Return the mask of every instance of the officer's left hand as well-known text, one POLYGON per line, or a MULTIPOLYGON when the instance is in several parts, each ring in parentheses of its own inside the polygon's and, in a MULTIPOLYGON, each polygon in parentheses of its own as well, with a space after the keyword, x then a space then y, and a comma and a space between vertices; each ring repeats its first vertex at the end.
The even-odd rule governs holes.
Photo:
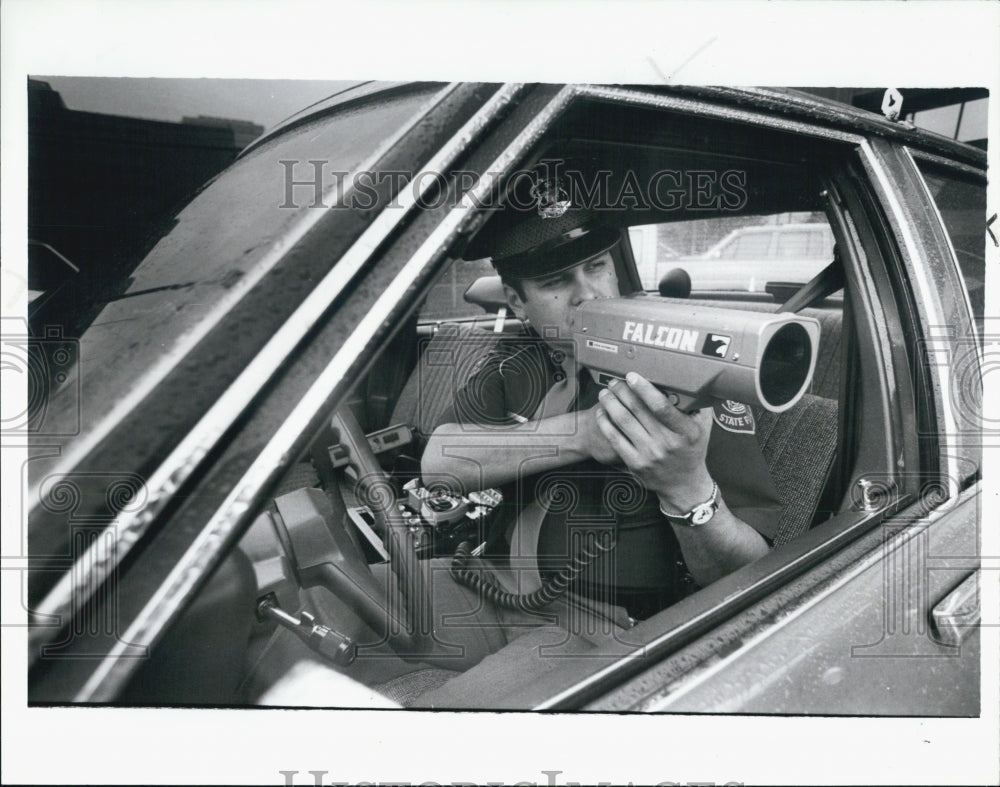
POLYGON ((705 500, 711 491, 712 481, 704 464, 712 425, 712 411, 709 407, 689 415, 676 408, 663 393, 638 374, 629 373, 626 383, 616 381, 600 394, 600 404, 595 413, 599 427, 631 472, 642 481, 648 490, 658 495, 661 501, 683 512, 705 500))

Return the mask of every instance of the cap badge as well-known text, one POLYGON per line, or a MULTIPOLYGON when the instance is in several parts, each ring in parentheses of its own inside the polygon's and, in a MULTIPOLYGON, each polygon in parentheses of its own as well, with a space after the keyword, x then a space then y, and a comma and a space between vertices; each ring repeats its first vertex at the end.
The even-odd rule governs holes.
POLYGON ((553 178, 551 179, 539 179, 531 188, 529 194, 535 201, 536 208, 539 216, 544 219, 562 217, 571 206, 568 192, 561 178, 553 178))

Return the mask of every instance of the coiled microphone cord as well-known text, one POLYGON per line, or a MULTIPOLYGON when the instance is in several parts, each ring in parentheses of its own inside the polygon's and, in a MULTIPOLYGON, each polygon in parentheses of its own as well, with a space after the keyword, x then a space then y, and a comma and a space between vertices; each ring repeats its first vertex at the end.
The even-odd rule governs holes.
POLYGON ((538 611, 566 593, 574 581, 602 555, 614 550, 615 542, 610 533, 606 533, 600 538, 594 537, 592 546, 584 546, 580 555, 576 556, 553 577, 543 580, 540 588, 528 594, 521 594, 510 592, 498 586, 490 579, 483 576, 481 570, 471 569, 467 565, 472 553, 471 542, 465 541, 459 544, 450 567, 450 573, 456 581, 476 591, 481 591, 485 598, 505 608, 526 612, 538 611))

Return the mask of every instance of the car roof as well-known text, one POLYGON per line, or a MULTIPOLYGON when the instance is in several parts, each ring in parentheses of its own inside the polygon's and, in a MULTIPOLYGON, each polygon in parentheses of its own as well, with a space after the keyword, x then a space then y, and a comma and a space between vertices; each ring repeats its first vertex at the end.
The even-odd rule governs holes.
MULTIPOLYGON (((891 121, 880 114, 793 88, 778 88, 690 86, 669 86, 637 84, 623 87, 648 92, 688 96, 784 116, 790 120, 798 120, 868 135, 880 136, 986 170, 986 152, 974 146, 919 128, 906 121, 891 121)), ((300 125, 332 112, 383 96, 427 87, 428 83, 383 82, 359 82, 305 108, 282 121, 251 143, 240 155, 300 125)))
POLYGON ((761 88, 693 87, 679 86, 666 88, 656 88, 656 92, 666 92, 702 98, 740 106, 745 109, 761 109, 773 114, 781 114, 792 120, 806 121, 857 133, 879 136, 916 148, 935 153, 986 170, 986 152, 972 145, 917 127, 906 121, 891 121, 880 114, 793 88, 761 88))
POLYGON ((422 90, 432 83, 422 82, 390 82, 367 81, 355 83, 298 111, 281 121, 254 140, 240 152, 239 157, 292 129, 331 113, 369 101, 415 90, 422 90))

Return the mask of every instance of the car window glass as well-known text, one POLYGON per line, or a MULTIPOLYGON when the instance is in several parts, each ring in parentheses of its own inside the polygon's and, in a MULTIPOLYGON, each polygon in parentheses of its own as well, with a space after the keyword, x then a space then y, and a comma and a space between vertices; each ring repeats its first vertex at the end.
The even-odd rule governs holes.
POLYGON ((805 231, 795 231, 779 234, 777 238, 777 246, 776 253, 778 257, 786 258, 807 256, 808 250, 809 233, 805 231))
POLYGON ((956 255, 960 271, 968 292, 971 305, 981 335, 982 334, 984 310, 985 240, 986 192, 983 186, 961 178, 942 169, 918 160, 917 164, 940 213, 956 255))
MULTIPOLYGON (((386 137, 391 135, 426 104, 428 92, 419 91, 319 120, 301 126, 255 148, 220 175, 175 216, 169 232, 131 272, 126 293, 105 305, 81 338, 82 356, 92 362, 80 365, 82 396, 95 410, 91 423, 107 410, 194 328, 226 310, 233 291, 264 274, 274 264, 273 245, 310 211, 330 210, 336 186, 334 173, 355 171, 386 137), (312 207, 317 196, 313 174, 320 167, 320 186, 332 192, 320 206, 312 207), (306 184, 290 186, 283 161, 293 162, 292 180, 306 184), (142 326, 142 330, 121 330, 124 324, 142 326), (322 159, 317 151, 328 151, 322 159)), ((75 411, 53 409, 52 418, 75 419, 75 411)))
MULTIPOLYGON (((497 282, 489 259, 451 260, 433 280, 422 274, 438 259, 457 257, 473 248, 462 224, 454 231, 430 212, 400 226, 352 282, 352 294, 329 306, 329 322, 301 340, 277 374, 249 393, 268 407, 251 402, 241 423, 218 438, 221 449, 197 456, 198 465, 162 515, 162 528, 137 545, 142 558, 172 567, 159 547, 200 524, 185 518, 182 496, 219 495, 218 512, 196 544, 225 532, 214 523, 260 513, 231 555, 235 568, 223 565, 209 578, 207 564, 180 566, 206 580, 187 609, 173 608, 180 619, 154 644, 164 659, 137 675, 129 689, 166 688, 175 692, 168 700, 119 696, 124 704, 348 705, 389 698, 413 707, 495 707, 535 707, 584 675, 575 657, 563 673, 557 659, 546 659, 529 628, 530 648, 511 641, 495 600, 504 590, 484 594, 482 577, 507 571, 519 587, 518 563, 509 559, 514 522, 503 517, 532 514, 510 506, 523 502, 511 493, 504 512, 494 511, 507 493, 488 488, 455 498, 420 488, 421 450, 437 425, 454 421, 461 402, 483 393, 506 406, 508 383, 496 380, 510 369, 509 387, 548 382, 548 360, 556 364, 555 353, 538 355, 534 377, 530 352, 500 356, 490 388, 469 383, 489 379, 487 359, 523 336, 497 336, 472 319, 484 316, 483 307, 466 301, 467 289, 486 276, 497 282), (454 587, 455 555, 479 561, 467 588, 454 587), (238 452, 221 444, 234 436, 250 470, 239 479, 227 468, 238 452), (423 322, 466 321, 461 325, 414 332, 409 318, 415 309, 423 322), (407 617, 412 612, 413 628, 428 622, 426 643, 409 639, 407 617), (256 461, 245 448, 277 434, 256 461), (376 324, 354 331, 365 313, 379 318, 376 324), (177 661, 185 662, 191 681, 177 679, 177 661), (301 661, 306 645, 323 657, 301 661), (293 699, 288 687, 293 681, 303 697, 293 699), (349 671, 344 660, 358 656, 358 663, 349 671), (253 494, 224 498, 231 491, 253 494), (470 612, 468 597, 480 603, 470 612)), ((888 448, 907 438, 902 428, 921 422, 911 416, 891 422, 882 412, 913 393, 909 384, 883 394, 877 387, 882 376, 907 381, 903 348, 890 346, 890 329, 899 324, 868 303, 835 295, 802 307, 801 315, 820 324, 814 345, 791 341, 758 359, 770 380, 809 365, 813 380, 798 409, 767 413, 732 398, 711 406, 715 435, 761 447, 758 480, 775 482, 748 488, 757 452, 720 452, 720 467, 731 474, 723 495, 734 511, 740 497, 749 515, 781 502, 773 545, 781 547, 810 532, 798 550, 774 551, 749 572, 699 587, 680 575, 676 610, 656 618, 676 596, 661 584, 663 568, 683 567, 682 554, 661 562, 660 534, 666 532, 662 505, 651 499, 647 519, 639 519, 632 488, 599 503, 636 518, 599 517, 612 524, 618 551, 610 557, 630 581, 648 576, 651 589, 607 584, 578 588, 592 595, 566 603, 567 613, 539 633, 566 635, 567 655, 593 650, 593 674, 617 663, 619 654, 653 642, 663 656, 686 644, 692 621, 725 622, 696 644, 710 655, 721 653, 784 613, 776 588, 823 590, 839 568, 855 565, 842 558, 845 543, 880 522, 848 489, 858 480, 917 477, 920 466, 888 448), (653 537, 645 543, 629 536, 648 527, 653 537), (866 444, 861 452, 852 443, 855 435, 866 444), (741 628, 729 631, 734 614, 741 628), (880 472, 891 465, 899 476, 880 472), (866 306, 872 322, 862 321, 866 306)), ((674 124, 653 114, 647 122, 623 123, 612 101, 586 107, 545 133, 584 160, 608 166, 608 205, 621 202, 618 184, 643 183, 650 204, 642 207, 634 196, 623 210, 602 209, 599 215, 617 229, 627 228, 637 272, 645 289, 656 292, 664 275, 681 268, 693 284, 690 299, 674 303, 644 295, 626 304, 593 304, 621 309, 642 301, 671 309, 660 312, 688 320, 693 305, 722 314, 728 325, 747 326, 752 312, 772 321, 778 305, 833 260, 833 235, 824 210, 840 211, 823 187, 830 169, 839 178, 847 150, 838 143, 810 141, 790 151, 779 129, 728 127, 723 119, 707 124, 712 135, 690 130, 697 119, 674 124), (762 144, 763 150, 732 150, 746 141, 762 144), (703 183, 729 185, 714 192, 703 183), (622 141, 623 128, 635 136, 622 141)), ((242 204, 272 195, 274 159, 341 155, 315 151, 337 141, 324 130, 328 117, 323 125, 302 127, 294 152, 276 145, 266 157, 256 150, 243 160, 245 169, 215 183, 230 210, 200 220, 182 213, 175 250, 165 243, 138 272, 144 287, 160 283, 155 299, 133 298, 135 313, 148 319, 150 327, 112 326, 138 345, 134 358, 165 333, 172 311, 200 315, 200 301, 234 284, 215 281, 219 274, 249 275, 268 264, 263 251, 289 222, 281 217, 268 226, 242 204), (171 259, 196 280, 174 298, 167 264, 171 259)), ((690 344, 676 362, 684 375, 688 364, 716 364, 737 337, 713 332, 704 338, 674 322, 639 329, 628 312, 608 340, 618 341, 623 323, 631 344, 666 352, 690 344)), ((551 500, 567 534, 578 513, 589 531, 586 492, 614 489, 585 466, 567 496, 551 500)), ((358 167, 367 137, 378 138, 406 116, 383 116, 375 129, 356 121, 337 132, 358 167)), ((471 430, 460 436, 483 451, 480 468, 506 457, 489 434, 471 430)), ((854 218, 867 251, 880 252, 863 210, 854 218)), ((520 429, 536 408, 500 411, 507 428, 520 429)), ((848 249, 847 283, 856 288, 864 263, 848 249)), ((884 536, 876 531, 848 559, 864 561, 884 536)), ((590 334, 583 341, 620 358, 636 358, 590 334)), ((518 633, 532 624, 519 604, 508 628, 518 633)), ((152 588, 138 561, 121 565, 152 588)), ((119 359, 102 355, 100 371, 120 369, 119 359)), ((747 362, 748 341, 727 360, 747 362)), ((110 336, 107 351, 124 352, 121 338, 110 336)), ((582 378, 574 407, 583 407, 582 391, 594 388, 582 378)), ((622 108, 627 117, 647 110, 641 105, 622 108)), ((308 251, 332 263, 330 249, 308 251)), ((526 161, 549 148, 524 151, 526 161)), ((499 332, 502 320, 481 319, 499 332)), ((541 432, 542 438, 563 441, 563 435, 541 432)), ((493 298, 499 290, 493 286, 479 288, 493 298)), ((486 147, 463 160, 478 161, 486 147)), ((875 589, 884 579, 875 566, 875 589)), ((563 383, 554 364, 552 380, 563 383)), ((516 473, 534 473, 522 463, 516 473)))
POLYGON ((751 216, 729 216, 652 224, 629 230, 634 252, 640 231, 645 252, 635 256, 644 290, 656 291, 660 278, 675 268, 682 268, 692 277, 692 290, 754 292, 763 292, 768 281, 805 283, 830 262, 833 254, 833 236, 824 213, 803 211, 751 216), (763 226, 774 226, 773 231, 761 231, 763 226), (656 239, 655 245, 650 245, 650 236, 656 239), (771 247, 772 235, 777 238, 771 247))
POLYGON ((736 256, 739 245, 739 238, 737 237, 731 239, 717 247, 718 251, 717 257, 724 259, 731 259, 736 256))
POLYGON ((830 256, 832 253, 832 233, 828 231, 810 231, 808 234, 808 242, 807 253, 809 257, 830 256))
POLYGON ((428 322, 442 322, 480 317, 485 313, 483 307, 466 301, 463 296, 470 286, 479 278, 497 275, 488 259, 469 261, 458 259, 449 264, 432 286, 420 310, 418 319, 421 323, 428 322))
POLYGON ((747 259, 766 256, 769 248, 771 237, 769 233, 754 233, 741 236, 735 245, 735 250, 731 256, 736 259, 747 259))

